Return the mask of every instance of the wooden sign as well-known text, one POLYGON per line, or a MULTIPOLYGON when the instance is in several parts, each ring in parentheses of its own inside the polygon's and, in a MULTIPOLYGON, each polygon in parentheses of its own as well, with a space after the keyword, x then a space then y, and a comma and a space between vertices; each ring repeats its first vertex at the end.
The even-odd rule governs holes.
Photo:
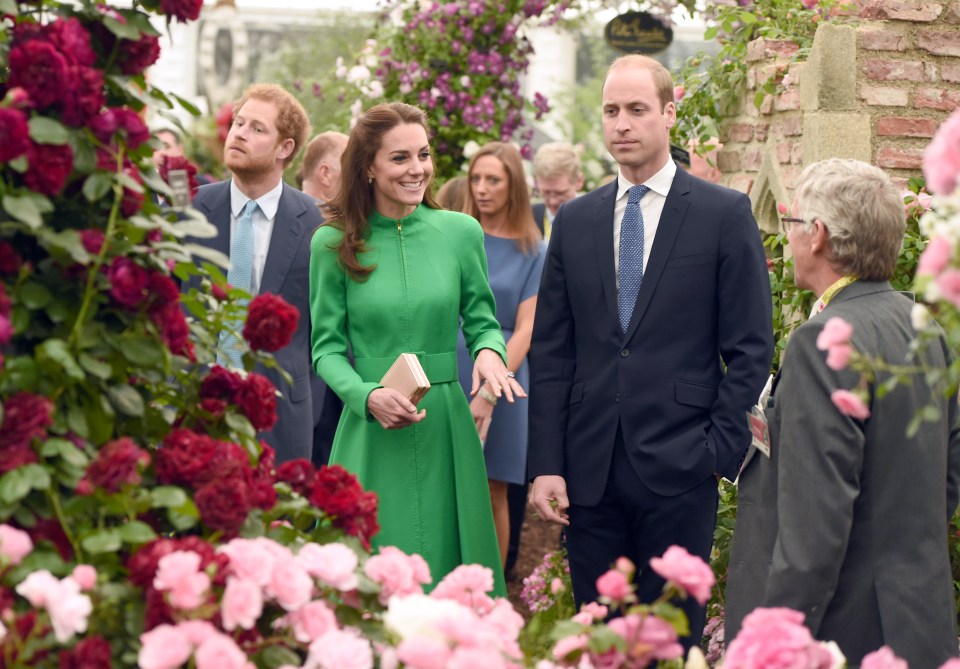
POLYGON ((673 36, 672 29, 657 18, 646 12, 627 12, 612 19, 605 27, 605 39, 610 46, 624 53, 637 53, 652 54, 664 50, 671 44, 673 36))

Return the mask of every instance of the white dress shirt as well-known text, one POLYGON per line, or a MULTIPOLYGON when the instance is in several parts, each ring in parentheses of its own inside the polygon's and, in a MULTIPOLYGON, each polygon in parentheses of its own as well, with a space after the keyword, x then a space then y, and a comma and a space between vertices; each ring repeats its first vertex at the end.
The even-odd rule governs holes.
MULTIPOLYGON (((269 249, 272 232, 284 183, 280 180, 276 187, 256 200, 258 207, 252 217, 254 233, 254 262, 253 266, 251 294, 255 296, 259 294, 265 262, 269 249)), ((231 202, 231 241, 236 232, 238 220, 250 198, 241 192, 235 181, 231 180, 230 190, 231 202)))
MULTIPOLYGON (((643 267, 645 272, 647 266, 664 205, 676 173, 677 167, 673 160, 668 160, 664 167, 644 183, 649 189, 640 202, 644 233, 644 246, 643 267)), ((617 181, 617 197, 614 210, 613 237, 615 272, 619 291, 619 251, 621 226, 628 200, 628 191, 634 184, 627 180, 620 170, 617 181)))

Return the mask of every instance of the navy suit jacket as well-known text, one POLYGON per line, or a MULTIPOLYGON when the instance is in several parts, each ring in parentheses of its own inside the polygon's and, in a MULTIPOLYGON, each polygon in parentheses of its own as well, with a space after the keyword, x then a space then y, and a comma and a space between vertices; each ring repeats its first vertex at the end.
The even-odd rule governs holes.
MULTIPOLYGON (((292 385, 287 384, 276 370, 259 368, 255 371, 268 377, 282 394, 277 403, 278 419, 273 429, 260 435, 276 450, 278 462, 299 458, 311 459, 314 424, 312 390, 314 374, 310 359, 309 258, 311 234, 323 221, 315 200, 284 183, 274 224, 259 292, 279 295, 299 310, 300 318, 290 344, 274 354, 278 364, 292 376, 292 385)), ((193 201, 194 208, 203 213, 218 230, 217 237, 199 241, 229 256, 230 244, 230 180, 200 187, 193 201)))
POLYGON ((741 193, 700 180, 678 168, 665 204, 628 331, 624 335, 619 326, 613 244, 613 225, 616 181, 562 205, 554 221, 539 293, 530 354, 530 429, 528 476, 564 475, 571 503, 589 506, 599 502, 607 481, 618 425, 622 428, 626 452, 639 478, 660 495, 682 494, 717 472, 733 481, 750 442, 746 412, 755 404, 766 380, 773 351, 770 289, 764 251, 748 198, 741 193))
POLYGON ((537 203, 532 205, 532 213, 536 224, 542 235, 545 234, 544 222, 545 218, 545 203, 537 203))

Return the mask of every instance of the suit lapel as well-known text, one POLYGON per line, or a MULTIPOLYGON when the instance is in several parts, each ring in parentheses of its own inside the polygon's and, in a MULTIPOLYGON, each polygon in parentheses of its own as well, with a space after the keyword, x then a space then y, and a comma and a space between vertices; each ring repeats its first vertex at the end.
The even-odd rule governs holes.
POLYGON ((304 231, 304 227, 301 218, 306 209, 302 202, 295 198, 290 191, 290 187, 284 184, 274 224, 269 247, 260 284, 260 293, 279 293, 286 275, 299 247, 304 231))
POLYGON ((610 316, 618 334, 620 330, 617 301, 616 279, 613 246, 613 223, 617 189, 617 181, 615 180, 601 192, 593 227, 594 243, 603 291, 610 316))
POLYGON ((204 245, 221 252, 229 257, 230 245, 231 212, 230 203, 230 181, 228 180, 210 187, 211 195, 200 207, 207 218, 216 228, 218 233, 215 238, 208 240, 203 240, 204 245))
POLYGON ((683 223, 689 204, 687 198, 690 188, 690 177, 683 169, 678 167, 674 180, 665 202, 656 233, 648 263, 645 269, 641 286, 624 341, 629 341, 634 334, 648 307, 663 273, 666 263, 683 223))

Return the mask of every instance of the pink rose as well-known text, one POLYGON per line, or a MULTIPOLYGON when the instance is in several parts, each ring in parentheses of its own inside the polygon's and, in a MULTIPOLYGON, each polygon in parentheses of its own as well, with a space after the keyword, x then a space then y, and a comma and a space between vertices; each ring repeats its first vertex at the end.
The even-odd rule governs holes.
POLYGON ((0 558, 9 565, 18 565, 33 549, 33 545, 31 540, 29 534, 21 530, 5 524, 0 524, 0 558))
POLYGON ((907 662, 896 655, 891 648, 885 645, 879 649, 868 654, 861 661, 861 669, 909 669, 907 662))
POLYGON ((408 669, 446 669, 451 653, 450 649, 445 641, 439 639, 422 636, 404 640, 397 646, 397 656, 408 669))
POLYGON ((381 547, 380 553, 369 558, 363 567, 367 576, 382 586, 380 601, 385 604, 393 594, 404 596, 422 592, 422 585, 430 582, 429 568, 421 556, 415 554, 408 556, 399 549, 392 546, 381 547))
POLYGON ((503 657, 496 649, 487 647, 459 647, 454 650, 446 669, 505 669, 506 665, 503 657))
POLYGON ((838 371, 845 369, 849 363, 849 360, 852 354, 852 347, 847 344, 838 344, 829 348, 826 363, 829 368, 833 370, 838 371))
POLYGON ((195 652, 196 669, 254 669, 254 665, 250 663, 246 655, 237 645, 232 638, 222 634, 215 634, 203 642, 195 652))
POLYGON ((614 569, 607 572, 597 579, 596 586, 598 591, 601 596, 616 602, 624 601, 632 595, 632 587, 626 575, 622 572, 614 569))
POLYGON ((860 396, 852 392, 845 390, 835 390, 831 395, 831 400, 838 410, 843 414, 851 417, 857 420, 863 421, 870 417, 870 411, 860 396))
POLYGON ((595 602, 589 602, 581 606, 581 613, 587 613, 595 620, 604 620, 608 614, 608 607, 595 602))
POLYGON ((296 639, 302 643, 311 643, 329 632, 338 628, 335 614, 324 601, 311 601, 286 616, 286 621, 293 631, 296 639))
POLYGON ((917 276, 936 276, 945 269, 950 261, 953 254, 953 249, 950 240, 944 236, 937 236, 932 238, 922 253, 918 261, 917 272, 917 276))
POLYGON ((47 570, 38 570, 30 573, 15 589, 17 593, 29 601, 32 606, 36 608, 45 607, 49 601, 60 595, 60 581, 47 570))
POLYGON ((950 195, 960 182, 960 110, 956 110, 941 126, 923 154, 923 173, 930 191, 939 195, 950 195))
POLYGON ((179 633, 186 637, 187 641, 194 647, 198 647, 210 637, 218 633, 216 629, 210 622, 203 620, 189 620, 180 622, 176 627, 179 633))
POLYGON ((95 587, 97 579, 97 570, 91 565, 80 564, 75 567, 71 575, 74 580, 83 591, 91 590, 95 587))
POLYGON ((936 279, 936 284, 940 290, 944 298, 958 308, 960 308, 960 271, 950 268, 943 271, 936 279))
POLYGON ((138 654, 138 668, 143 669, 175 669, 183 665, 189 660, 193 650, 190 642, 177 628, 163 623, 140 636, 141 648, 138 654))
POLYGON ((577 659, 587 647, 589 637, 585 634, 581 634, 573 636, 562 638, 554 645, 552 652, 553 656, 558 660, 563 661, 573 661, 577 659))
POLYGON ((227 580, 221 604, 223 625, 225 630, 232 631, 238 627, 249 630, 254 627, 263 610, 263 596, 260 586, 256 583, 250 580, 230 576, 227 580))
POLYGON ((650 567, 664 579, 673 583, 691 596, 702 606, 709 600, 712 588, 716 580, 711 568, 700 557, 692 555, 682 547, 674 545, 666 550, 662 557, 650 559, 650 567))
POLYGON ((485 594, 494 588, 493 570, 480 565, 472 564, 459 566, 443 578, 430 595, 435 598, 452 600, 483 613, 492 606, 492 600, 485 594))
POLYGON ((626 641, 629 655, 637 666, 644 666, 653 660, 667 660, 683 657, 683 647, 679 644, 677 632, 671 624, 662 619, 652 615, 643 616, 632 614, 624 617, 611 620, 608 627, 626 641))
POLYGON ((729 643, 724 660, 724 669, 754 669, 758 667, 803 667, 807 669, 829 669, 832 663, 832 656, 829 651, 814 640, 808 629, 803 624, 804 615, 800 612, 784 608, 758 608, 746 616, 739 634, 729 643))
POLYGON ((674 101, 678 102, 684 98, 685 92, 685 87, 681 85, 676 85, 678 86, 674 86, 673 92, 674 96, 674 101))
POLYGON ((552 594, 557 595, 565 590, 565 586, 562 580, 558 576, 551 581, 550 589, 552 594))
POLYGON ((266 588, 267 594, 275 598, 278 603, 287 611, 294 611, 310 601, 313 590, 313 583, 310 577, 292 555, 279 558, 275 562, 270 581, 266 588))
POLYGON ((950 658, 945 662, 941 665, 939 669, 960 669, 960 658, 950 658))
POLYGON ((218 552, 226 554, 230 558, 229 573, 254 582, 261 586, 266 586, 270 581, 276 556, 275 552, 270 545, 274 543, 267 539, 258 538, 253 540, 243 539, 233 539, 227 544, 219 548, 218 552))
POLYGON ((821 350, 828 350, 833 346, 849 344, 853 331, 853 326, 840 317, 832 317, 827 321, 817 337, 816 344, 817 348, 821 350))
POLYGON ((308 543, 300 549, 297 555, 297 560, 309 575, 340 591, 350 591, 357 587, 357 577, 355 573, 359 563, 356 553, 344 544, 336 543, 321 545, 313 543, 308 543))
POLYGON ((153 586, 159 591, 168 591, 170 603, 176 608, 184 610, 191 610, 203 603, 206 594, 210 586, 210 577, 200 569, 202 557, 193 551, 175 551, 160 558, 153 586))
POLYGON ((49 615, 56 639, 63 644, 76 634, 86 632, 88 618, 92 611, 92 603, 89 597, 80 593, 80 587, 70 576, 60 581, 60 592, 56 594, 55 598, 48 600, 45 607, 49 615))
POLYGON ((374 665, 372 650, 368 641, 360 636, 355 630, 332 630, 310 644, 306 666, 315 667, 319 669, 372 669, 374 665))

